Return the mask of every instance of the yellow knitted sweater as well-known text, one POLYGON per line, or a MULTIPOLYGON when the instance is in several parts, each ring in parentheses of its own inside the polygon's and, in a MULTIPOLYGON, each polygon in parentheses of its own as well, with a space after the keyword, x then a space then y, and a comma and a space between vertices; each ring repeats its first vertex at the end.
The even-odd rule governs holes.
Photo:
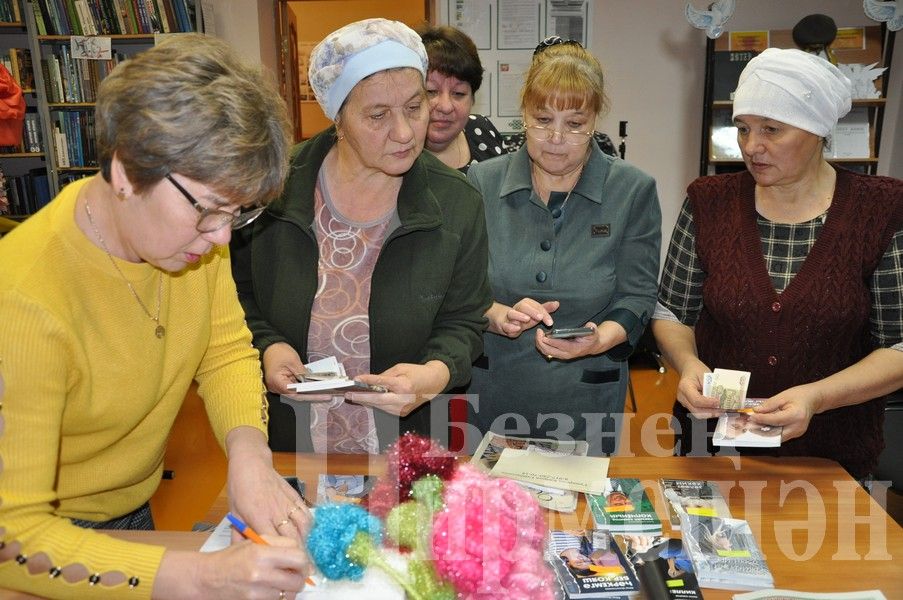
MULTIPOLYGON (((75 201, 84 180, 67 186, 52 203, 0 240, 0 389, 0 541, 0 587, 26 590, 43 596, 82 598, 149 598, 164 548, 121 541, 72 525, 66 517, 100 521, 126 514, 148 501, 159 483, 167 436, 191 382, 196 378, 214 431, 222 445, 229 430, 247 424, 266 432, 266 414, 259 361, 237 299, 226 248, 219 249, 177 274, 163 273, 161 319, 167 330, 163 340, 155 337, 155 324, 142 310, 103 250, 93 245, 74 222, 75 201), (62 567, 62 576, 47 576, 52 567, 62 567), (115 571, 121 584, 107 585, 115 571), (100 583, 89 585, 92 574, 100 574, 100 583)), ((116 262, 150 311, 155 311, 160 271, 145 263, 116 262)))

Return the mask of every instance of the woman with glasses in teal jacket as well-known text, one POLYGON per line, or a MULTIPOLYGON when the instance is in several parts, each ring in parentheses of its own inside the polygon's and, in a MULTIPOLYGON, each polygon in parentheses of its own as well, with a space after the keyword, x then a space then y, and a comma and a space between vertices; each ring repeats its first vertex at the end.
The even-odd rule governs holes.
POLYGON ((527 141, 519 151, 471 166, 467 177, 484 196, 490 251, 489 275, 494 301, 486 314, 490 327, 484 335, 484 354, 474 365, 469 401, 469 422, 480 430, 537 437, 588 439, 593 455, 615 451, 618 425, 625 401, 628 372, 626 359, 646 326, 654 307, 659 261, 661 215, 654 179, 623 161, 605 154, 592 141, 595 121, 606 109, 602 70, 598 61, 579 43, 560 42, 539 46, 520 95, 527 141), (550 338, 550 328, 588 327, 585 335, 568 338, 550 338))

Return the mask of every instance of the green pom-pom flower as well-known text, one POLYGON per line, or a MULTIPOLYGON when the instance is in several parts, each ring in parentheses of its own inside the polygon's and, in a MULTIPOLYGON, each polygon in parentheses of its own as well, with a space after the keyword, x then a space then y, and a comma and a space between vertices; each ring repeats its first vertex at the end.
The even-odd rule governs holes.
POLYGON ((443 503, 442 496, 444 485, 441 479, 435 475, 426 475, 415 482, 412 486, 412 495, 417 502, 423 505, 429 510, 431 514, 441 510, 443 503))
POLYGON ((416 502, 409 501, 398 505, 390 511, 386 519, 386 530, 388 537, 400 547, 416 550, 424 550, 430 532, 431 524, 431 513, 423 506, 416 502))

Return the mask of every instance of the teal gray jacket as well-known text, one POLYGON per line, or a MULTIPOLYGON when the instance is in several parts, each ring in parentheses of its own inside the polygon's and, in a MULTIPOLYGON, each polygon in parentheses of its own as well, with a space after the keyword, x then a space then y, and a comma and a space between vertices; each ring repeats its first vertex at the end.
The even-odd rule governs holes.
POLYGON ((526 296, 539 301, 560 300, 560 307, 553 315, 555 327, 574 327, 611 320, 621 324, 627 332, 627 341, 602 354, 568 361, 546 360, 535 348, 535 331, 528 331, 514 339, 487 332, 484 336, 484 355, 477 364, 472 376, 469 422, 480 430, 541 437, 588 439, 593 454, 613 452, 616 438, 614 414, 622 413, 628 377, 627 359, 651 316, 656 298, 661 232, 661 214, 654 179, 622 160, 605 155, 593 142, 587 164, 569 196, 561 195, 566 204, 552 210, 533 191, 530 159, 527 148, 471 166, 467 178, 483 193, 490 247, 489 277, 495 301, 511 306, 526 296))
MULTIPOLYGON (((450 374, 449 389, 466 385, 471 375, 471 364, 481 353, 486 311, 491 302, 487 276, 488 248, 481 195, 458 174, 424 151, 404 177, 396 206, 401 225, 388 235, 373 271, 369 309, 371 371, 377 374, 400 362, 420 364, 435 359, 447 364, 450 374)), ((276 341, 289 343, 305 361, 311 308, 318 283, 318 247, 312 227, 316 178, 324 159, 335 142, 335 129, 331 128, 295 148, 285 190, 253 225, 236 233, 232 242, 233 272, 255 346, 262 352, 276 341)), ((274 450, 310 450, 308 406, 300 402, 289 406, 270 394, 270 445, 274 450)), ((399 433, 399 419, 376 409, 375 414, 381 448, 394 441, 399 433)), ((401 431, 412 430, 429 434, 429 403, 400 420, 401 431)), ((436 415, 437 422, 446 422, 446 414, 436 415)), ((437 410, 445 411, 445 403, 437 403, 437 410)))

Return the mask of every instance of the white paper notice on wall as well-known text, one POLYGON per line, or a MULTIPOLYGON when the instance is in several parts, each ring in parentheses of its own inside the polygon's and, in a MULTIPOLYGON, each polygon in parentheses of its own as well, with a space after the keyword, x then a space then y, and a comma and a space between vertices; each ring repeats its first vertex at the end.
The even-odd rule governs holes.
POLYGON ((826 157, 833 158, 863 159, 871 157, 869 139, 870 133, 868 109, 864 107, 855 107, 838 122, 834 129, 831 139, 830 149, 826 148, 826 157))

